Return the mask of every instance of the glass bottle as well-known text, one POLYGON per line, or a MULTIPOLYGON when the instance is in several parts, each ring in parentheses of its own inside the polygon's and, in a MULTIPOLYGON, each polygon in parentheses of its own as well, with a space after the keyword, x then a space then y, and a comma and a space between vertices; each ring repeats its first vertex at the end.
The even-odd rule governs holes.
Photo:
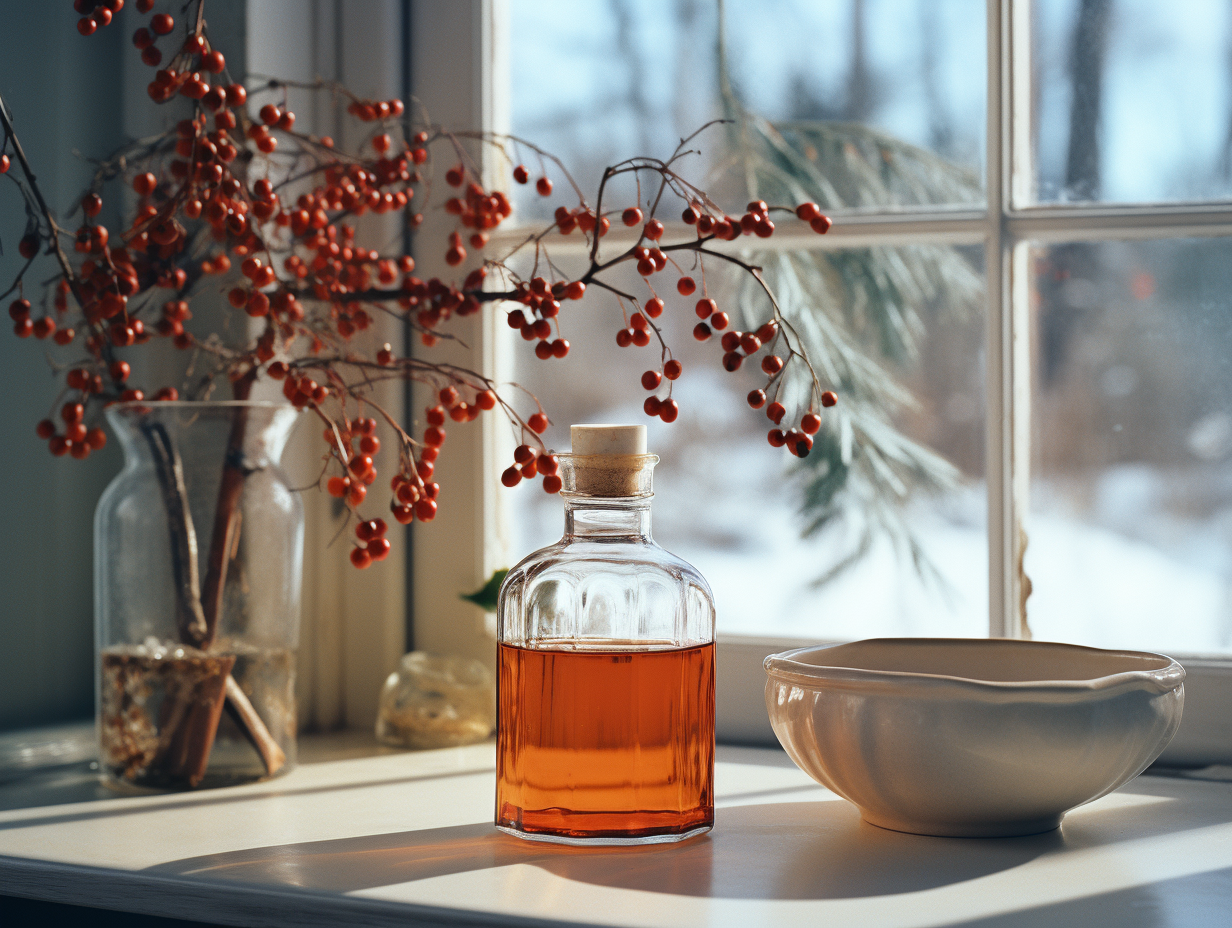
POLYGON ((572 426, 572 454, 560 455, 566 530, 560 542, 530 555, 510 571, 500 591, 498 611, 498 731, 496 827, 522 838, 578 844, 639 844, 677 841, 709 830, 713 824, 715 614, 711 591, 697 569, 656 545, 650 534, 651 475, 658 456, 645 453, 645 426, 572 426))
POLYGON ((295 653, 299 632, 303 522, 302 502, 277 463, 299 414, 292 406, 253 402, 138 402, 110 405, 106 414, 125 451, 125 466, 102 495, 95 514, 95 604, 100 765, 105 781, 114 786, 174 789, 223 786, 290 771, 296 759, 295 653))

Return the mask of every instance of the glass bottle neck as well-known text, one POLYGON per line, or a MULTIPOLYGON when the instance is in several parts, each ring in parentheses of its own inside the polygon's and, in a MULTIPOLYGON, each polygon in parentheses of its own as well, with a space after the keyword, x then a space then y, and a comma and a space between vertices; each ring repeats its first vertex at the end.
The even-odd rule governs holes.
POLYGON ((650 542, 650 499, 624 500, 590 498, 585 500, 565 501, 565 536, 567 540, 634 541, 650 542))

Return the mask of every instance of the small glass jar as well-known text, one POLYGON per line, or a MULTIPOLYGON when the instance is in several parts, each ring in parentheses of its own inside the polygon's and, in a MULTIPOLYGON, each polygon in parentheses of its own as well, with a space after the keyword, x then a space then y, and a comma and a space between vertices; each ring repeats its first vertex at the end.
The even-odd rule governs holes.
POLYGON ((573 454, 560 455, 566 533, 559 543, 532 554, 511 570, 501 587, 498 610, 498 731, 496 825, 502 831, 528 839, 580 844, 640 844, 678 841, 709 830, 713 824, 715 610, 710 587, 695 568, 655 544, 650 535, 651 474, 658 457, 645 453, 645 426, 573 426, 573 454))
POLYGON ((286 772, 294 765, 296 752, 295 657, 299 631, 303 521, 302 503, 278 463, 298 413, 292 406, 253 402, 136 402, 111 405, 106 414, 125 451, 125 466, 101 496, 95 515, 95 595, 100 766, 105 781, 115 786, 178 789, 229 785, 286 772))

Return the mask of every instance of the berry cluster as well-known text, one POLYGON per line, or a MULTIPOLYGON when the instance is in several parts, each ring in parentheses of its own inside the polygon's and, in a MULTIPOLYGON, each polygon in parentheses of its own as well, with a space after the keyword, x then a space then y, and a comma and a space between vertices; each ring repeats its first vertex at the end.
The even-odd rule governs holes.
POLYGON ((559 492, 562 487, 562 480, 558 473, 559 463, 556 456, 546 451, 537 451, 529 445, 523 444, 515 448, 514 457, 515 463, 506 469, 501 476, 502 485, 511 488, 516 486, 523 480, 529 480, 541 475, 544 492, 551 494, 559 492))
POLYGON ((354 531, 360 544, 352 548, 350 555, 351 562, 357 569, 365 569, 374 561, 385 560, 391 549, 391 544, 385 536, 388 529, 386 522, 381 518, 359 522, 354 531))
POLYGON ((521 304, 523 308, 510 311, 505 318, 509 327, 519 331, 525 341, 536 341, 535 354, 541 360, 566 357, 570 349, 570 343, 560 336, 558 318, 562 308, 561 301, 570 300, 580 300, 586 292, 586 285, 580 281, 549 283, 544 277, 536 276, 528 282, 519 282, 511 296, 511 301, 521 304), (553 325, 557 326, 554 339, 553 325))
MULTIPOLYGON (((450 319, 476 314, 485 302, 507 302, 507 321, 544 361, 566 358, 571 345, 561 332, 562 308, 598 287, 620 303, 619 347, 661 346, 661 363, 641 376, 646 413, 672 423, 681 413, 671 389, 684 370, 665 342, 658 321, 667 309, 652 280, 672 266, 676 293, 695 302, 695 336, 704 341, 721 332, 722 367, 733 372, 760 350, 767 383, 749 397, 773 419, 770 443, 805 455, 821 423, 815 409, 833 404, 755 267, 710 244, 772 235, 777 210, 823 234, 831 223, 812 202, 790 209, 753 201, 740 217, 727 215, 674 170, 686 143, 667 161, 639 157, 606 170, 593 206, 582 197, 557 207, 550 226, 524 243, 535 248, 536 270, 523 279, 501 260, 461 270, 513 211, 501 189, 486 190, 468 161, 460 137, 491 147, 512 166, 512 180, 550 198, 555 190, 544 164, 557 164, 573 192, 581 189, 556 159, 522 139, 412 124, 403 101, 361 99, 338 85, 273 82, 250 89, 225 79, 226 57, 209 42, 201 0, 182 8, 189 19, 180 42, 172 13, 153 13, 154 0, 136 0, 136 9, 151 18, 132 36, 144 62, 157 70, 147 90, 155 103, 177 102, 189 112, 165 135, 133 145, 102 164, 82 200, 71 260, 59 244, 63 231, 37 194, 37 183, 0 105, 0 174, 10 169, 13 150, 41 216, 31 221, 17 248, 27 262, 9 291, 14 332, 83 351, 67 363, 66 390, 56 402, 63 429, 49 416, 36 427, 53 454, 83 458, 107 440, 93 420, 108 402, 176 400, 177 390, 166 386, 149 397, 133 384, 125 351, 159 337, 194 355, 194 368, 229 379, 239 400, 263 376, 280 383, 289 403, 321 419, 325 449, 321 479, 327 492, 346 503, 359 524, 352 562, 361 569, 389 553, 386 522, 361 515, 378 475, 379 427, 398 454, 388 508, 398 524, 435 519, 440 489, 434 477, 448 424, 463 424, 497 409, 520 431, 522 441, 501 480, 508 487, 539 476, 548 493, 560 491, 559 463, 540 438, 550 423, 541 405, 524 420, 481 374, 418 357, 403 357, 373 335, 378 318, 397 318, 429 348, 447 336, 450 319), (463 280, 417 277, 410 254, 386 254, 359 244, 354 221, 368 213, 398 213, 409 230, 418 229, 430 207, 456 218, 443 257, 463 280), (336 152, 333 139, 304 134, 285 102, 288 86, 346 97, 348 114, 370 130, 356 154, 336 152), (731 318, 706 294, 706 260, 733 263, 761 282, 774 314, 754 332, 733 331, 731 318), (417 438, 374 402, 373 385, 393 378, 430 384, 437 394, 417 438), (190 331, 192 298, 204 290, 224 294, 252 341, 237 347, 190 331), (576 233, 588 238, 590 268, 572 279, 554 279, 547 235, 576 233), (787 412, 775 397, 792 362, 809 372, 814 388, 797 428, 781 430, 787 412), (642 203, 610 212, 601 204, 608 179, 627 172, 649 174, 658 189, 642 203), (138 199, 135 217, 117 232, 99 223, 105 186, 114 179, 131 186, 138 199), (61 264, 42 312, 22 293, 24 274, 42 249, 61 264), (438 140, 460 158, 442 173, 450 195, 434 208, 427 179, 438 140), (614 286, 609 272, 631 260, 650 291, 641 299, 614 286), (600 243, 617 220, 638 239, 615 256, 599 257, 600 243), (666 193, 683 204, 684 237, 657 216, 666 193), (534 178, 519 156, 532 151, 542 166, 534 178)), ((124 2, 76 0, 83 35, 109 24, 124 2)))
MULTIPOLYGON (((84 36, 92 35, 100 28, 109 25, 113 19, 124 7, 124 0, 104 0, 100 2, 93 0, 74 0, 74 10, 82 16, 77 25, 78 32, 84 36)), ((138 0, 137 6, 139 10, 144 5, 147 12, 152 6, 151 0, 138 0)))

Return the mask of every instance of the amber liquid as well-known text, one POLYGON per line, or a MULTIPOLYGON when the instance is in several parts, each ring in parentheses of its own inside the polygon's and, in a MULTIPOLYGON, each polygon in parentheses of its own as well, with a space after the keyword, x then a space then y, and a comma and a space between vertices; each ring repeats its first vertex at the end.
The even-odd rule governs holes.
POLYGON ((634 650, 525 648, 504 644, 499 645, 498 734, 496 825, 526 836, 562 839, 666 840, 707 828, 713 824, 714 694, 714 643, 690 647, 634 650))

